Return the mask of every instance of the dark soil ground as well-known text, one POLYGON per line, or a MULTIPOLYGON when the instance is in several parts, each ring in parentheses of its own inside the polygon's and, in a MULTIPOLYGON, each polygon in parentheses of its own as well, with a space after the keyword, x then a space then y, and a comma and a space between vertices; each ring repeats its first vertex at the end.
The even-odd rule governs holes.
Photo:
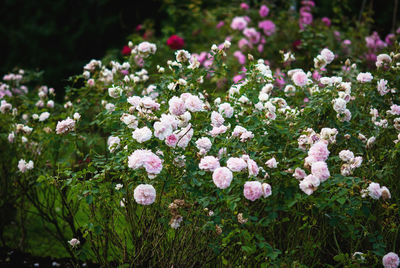
MULTIPOLYGON (((11 267, 15 268, 24 267, 66 267, 68 268, 73 266, 70 259, 66 258, 60 259, 56 259, 49 257, 40 257, 34 256, 29 253, 25 253, 18 250, 14 250, 9 248, 5 248, 1 247, 0 250, 0 267, 11 267)), ((80 263, 80 267, 99 267, 98 265, 90 263, 80 263)))

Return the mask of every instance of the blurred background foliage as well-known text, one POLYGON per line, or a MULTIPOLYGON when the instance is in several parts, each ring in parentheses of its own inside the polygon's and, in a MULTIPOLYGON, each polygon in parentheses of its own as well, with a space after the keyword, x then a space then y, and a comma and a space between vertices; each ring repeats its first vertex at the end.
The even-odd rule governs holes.
MULTIPOLYGON (((152 0, 140 1, 118 0, 88 0, 82 1, 60 0, 55 1, 51 0, 26 1, 21 0, 2 0, 0 4, 0 72, 4 74, 16 68, 44 70, 42 83, 54 87, 61 98, 69 76, 80 73, 84 64, 93 58, 99 59, 108 54, 118 55, 123 47, 127 42, 127 36, 137 31, 136 27, 140 24, 147 25, 154 31, 145 33, 154 35, 164 40, 171 34, 179 33, 184 37, 186 42, 190 41, 190 35, 196 35, 196 30, 201 28, 199 22, 204 21, 204 17, 207 12, 214 10, 223 9, 227 13, 231 7, 237 8, 242 1, 255 6, 263 3, 277 7, 297 10, 301 0, 290 0, 286 1, 276 0, 252 0, 248 1, 226 0, 152 0)), ((333 24, 345 26, 352 25, 358 20, 370 25, 371 30, 376 30, 383 36, 392 31, 399 20, 399 10, 395 8, 399 0, 387 0, 383 1, 369 0, 317 0, 315 16, 320 17, 326 16, 332 19, 333 24)))

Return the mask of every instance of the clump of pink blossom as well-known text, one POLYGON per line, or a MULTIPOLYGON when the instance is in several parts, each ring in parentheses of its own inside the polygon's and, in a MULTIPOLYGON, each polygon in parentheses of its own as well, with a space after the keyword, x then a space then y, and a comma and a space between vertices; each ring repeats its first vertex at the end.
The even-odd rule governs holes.
POLYGON ((28 162, 27 162, 23 159, 21 159, 18 163, 18 168, 21 173, 25 173, 25 172, 34 168, 34 164, 32 160, 31 160, 28 162))
POLYGON ((277 164, 278 164, 275 158, 274 157, 270 159, 265 163, 269 168, 277 168, 277 164))
POLYGON ((302 191, 308 195, 310 195, 317 189, 320 184, 320 180, 315 176, 311 174, 307 176, 300 182, 299 186, 302 191))
POLYGON ((259 21, 258 27, 263 30, 263 31, 266 36, 270 36, 275 33, 276 29, 276 27, 274 23, 270 20, 259 21))
POLYGON ((134 190, 134 198, 137 203, 143 205, 148 205, 153 204, 156 198, 156 191, 154 187, 152 185, 148 184, 139 184, 134 190))
POLYGON ((149 150, 136 150, 129 156, 128 157, 128 167, 133 169, 135 170, 144 167, 150 178, 152 178, 156 175, 160 173, 162 169, 162 162, 160 158, 149 150))
POLYGON ((396 253, 390 252, 385 255, 384 255, 382 259, 382 263, 385 268, 395 268, 399 267, 400 263, 399 257, 396 253))
POLYGON ((234 30, 242 30, 246 28, 248 23, 246 19, 243 17, 237 17, 233 18, 233 19, 231 23, 231 28, 234 30))
POLYGON ((260 198, 263 194, 263 189, 262 184, 258 181, 247 181, 244 185, 244 189, 243 191, 245 198, 251 201, 254 201, 260 198))
POLYGON ((215 169, 212 176, 213 181, 216 186, 221 189, 225 189, 229 187, 233 178, 233 175, 231 171, 226 167, 220 167, 216 169, 215 169))
POLYGON ((357 76, 357 81, 361 82, 362 83, 366 83, 372 81, 373 77, 371 73, 367 72, 363 73, 359 73, 357 76))
POLYGON ((63 120, 58 122, 56 128, 56 133, 59 134, 64 134, 75 130, 75 120, 74 120, 69 117, 66 118, 68 119, 63 120))
POLYGON ((211 148, 212 144, 209 138, 205 137, 201 138, 196 141, 196 146, 199 150, 202 155, 206 154, 211 148))
POLYGON ((229 158, 227 162, 227 166, 231 171, 235 172, 239 172, 244 169, 247 168, 247 164, 242 158, 232 157, 230 158, 229 158))
POLYGON ((220 167, 219 159, 213 156, 205 156, 200 160, 199 167, 200 169, 208 171, 214 171, 218 168, 220 167))
POLYGON ((174 115, 179 116, 185 113, 186 109, 185 103, 182 99, 175 96, 171 98, 168 103, 169 105, 169 112, 174 115))
POLYGON ((262 5, 259 10, 259 14, 261 17, 265 17, 268 16, 269 12, 269 8, 265 5, 262 5))
POLYGON ((308 152, 308 156, 312 158, 315 161, 313 162, 322 161, 326 161, 330 153, 328 149, 328 144, 326 141, 322 140, 321 140, 312 145, 309 151, 308 152))
POLYGON ((308 80, 307 75, 302 71, 296 71, 292 76, 292 80, 294 83, 296 85, 301 87, 306 85, 308 80))
POLYGON ((328 167, 326 163, 322 161, 317 161, 319 162, 314 162, 311 167, 311 174, 315 176, 322 182, 326 181, 330 176, 330 173, 328 167))

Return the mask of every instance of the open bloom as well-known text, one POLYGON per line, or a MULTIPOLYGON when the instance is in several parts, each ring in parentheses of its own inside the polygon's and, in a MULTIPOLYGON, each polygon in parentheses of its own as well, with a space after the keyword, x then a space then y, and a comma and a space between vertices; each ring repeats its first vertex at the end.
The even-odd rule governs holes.
POLYGON ((78 239, 74 238, 73 238, 69 241, 67 242, 73 247, 77 247, 80 243, 80 241, 78 239))
POLYGON ((58 134, 62 134, 70 132, 75 130, 75 120, 71 119, 72 118, 67 117, 67 119, 63 120, 58 122, 56 128, 56 133, 58 134))
POLYGON ((212 176, 214 184, 219 188, 221 189, 225 189, 230 186, 231 182, 233 178, 233 174, 232 173, 228 168, 224 167, 220 167, 216 169, 215 169, 212 176))
POLYGON ((147 127, 142 127, 144 128, 138 128, 134 131, 132 132, 132 136, 137 142, 142 143, 151 139, 152 135, 152 131, 147 127))
POLYGON ((370 82, 373 78, 372 74, 368 72, 364 73, 359 73, 357 77, 357 81, 362 82, 360 83, 365 83, 370 82))
POLYGON ((25 173, 28 170, 30 170, 34 168, 34 164, 32 160, 31 160, 28 162, 27 162, 23 159, 21 159, 18 164, 18 168, 21 173, 25 173))
POLYGON ((128 157, 128 167, 133 169, 135 170, 144 167, 146 171, 149 175, 149 177, 154 177, 155 175, 160 173, 162 169, 162 162, 160 158, 149 150, 136 150, 129 156, 128 157))
POLYGON ((368 187, 368 194, 374 199, 379 199, 381 197, 382 193, 381 187, 380 187, 379 183, 371 182, 369 186, 368 187))
POLYGON ((202 154, 206 154, 211 148, 212 144, 209 138, 205 137, 201 138, 196 141, 196 146, 199 150, 201 155, 202 154))
POLYGON ((247 22, 245 18, 243 17, 236 17, 232 20, 231 27, 234 30, 242 30, 246 28, 247 26, 247 22))
POLYGON ((212 156, 206 156, 200 160, 199 167, 200 169, 208 171, 213 171, 220 167, 220 165, 219 161, 216 157, 212 156))
POLYGON ((326 163, 322 161, 318 161, 313 163, 311 169, 312 175, 316 176, 322 183, 330 177, 330 173, 328 167, 326 163))
POLYGON ((137 186, 134 191, 134 198, 137 203, 143 205, 148 205, 153 204, 156 198, 156 191, 154 187, 152 185, 148 184, 141 184, 137 186))
POLYGON ((326 141, 318 141, 317 143, 313 144, 309 151, 308 152, 308 156, 312 158, 313 158, 314 162, 321 161, 326 161, 330 153, 327 147, 327 145, 328 145, 326 141))
POLYGON ((307 75, 302 71, 298 71, 293 74, 292 79, 295 85, 299 86, 301 87, 306 85, 308 80, 307 75))
POLYGON ((307 176, 300 182, 299 186, 302 191, 308 195, 311 195, 317 188, 320 184, 320 180, 315 176, 311 174, 307 176))
POLYGON ((396 268, 398 267, 400 263, 399 258, 397 254, 392 252, 388 252, 384 257, 383 256, 382 263, 385 268, 396 268))
POLYGON ((245 198, 251 201, 254 201, 258 199, 263 195, 268 195, 270 192, 270 188, 269 191, 267 185, 264 193, 263 190, 263 188, 261 183, 258 181, 247 181, 244 185, 244 191, 243 191, 245 198))
POLYGON ((238 172, 246 168, 247 168, 247 163, 241 158, 232 157, 228 159, 227 163, 227 167, 234 172, 238 172))
POLYGON ((176 50, 178 49, 182 49, 184 46, 184 39, 177 35, 172 35, 168 38, 167 43, 167 45, 172 49, 176 50))

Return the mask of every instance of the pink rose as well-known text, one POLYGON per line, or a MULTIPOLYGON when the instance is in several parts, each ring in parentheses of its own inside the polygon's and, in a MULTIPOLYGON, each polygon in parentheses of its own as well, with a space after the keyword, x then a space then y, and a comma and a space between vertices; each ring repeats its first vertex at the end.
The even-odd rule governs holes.
POLYGON ((212 156, 206 156, 200 160, 199 167, 200 169, 208 171, 214 171, 218 168, 220 168, 220 164, 218 159, 216 157, 212 156))
POLYGON ((225 167, 220 167, 216 169, 215 170, 212 176, 214 184, 219 188, 221 189, 225 189, 230 186, 233 176, 232 172, 227 168, 225 167))
POLYGON ((137 186, 134 191, 134 198, 137 203, 143 205, 148 205, 153 204, 156 198, 156 191, 154 187, 152 185, 148 184, 141 184, 137 186))
POLYGON ((243 191, 245 198, 249 200, 254 201, 260 198, 263 194, 263 189, 262 184, 258 181, 247 181, 244 185, 244 191, 243 191))

